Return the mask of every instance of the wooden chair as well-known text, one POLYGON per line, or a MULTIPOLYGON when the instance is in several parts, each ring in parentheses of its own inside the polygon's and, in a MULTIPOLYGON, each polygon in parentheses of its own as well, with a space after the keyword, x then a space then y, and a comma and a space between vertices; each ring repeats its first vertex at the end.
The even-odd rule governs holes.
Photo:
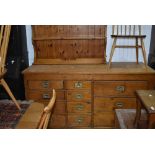
POLYGON ((52 110, 54 106, 54 104, 56 100, 56 93, 54 89, 53 90, 53 96, 50 101, 48 105, 45 107, 40 120, 38 125, 38 129, 46 129, 48 125, 49 120, 51 115, 52 110))
POLYGON ((5 63, 7 52, 9 40, 11 29, 11 25, 2 25, 0 28, 0 85, 2 85, 5 89, 6 91, 9 95, 19 110, 21 110, 19 103, 17 101, 11 91, 9 87, 5 81, 4 78, 3 78, 6 72, 5 65, 5 63))
POLYGON ((53 95, 48 105, 45 107, 43 103, 38 102, 34 102, 30 104, 30 105, 22 117, 19 121, 17 125, 16 124, 16 129, 46 129, 48 126, 48 124, 52 111, 53 108, 56 100, 56 93, 54 89, 53 91, 53 95))
POLYGON ((147 67, 146 57, 146 53, 144 43, 144 39, 146 36, 147 35, 142 35, 141 32, 141 26, 131 25, 113 25, 112 28, 112 33, 111 37, 114 39, 113 42, 110 55, 109 63, 108 68, 110 68, 112 60, 113 55, 115 50, 115 48, 135 48, 136 50, 136 61, 138 65, 138 57, 140 47, 142 50, 142 52, 144 60, 145 67, 147 67), (134 39, 135 41, 135 45, 118 45, 116 44, 118 39, 131 39, 129 40, 134 39), (140 44, 139 46, 139 42, 140 40, 140 44), (137 32, 136 30, 137 27, 137 32))

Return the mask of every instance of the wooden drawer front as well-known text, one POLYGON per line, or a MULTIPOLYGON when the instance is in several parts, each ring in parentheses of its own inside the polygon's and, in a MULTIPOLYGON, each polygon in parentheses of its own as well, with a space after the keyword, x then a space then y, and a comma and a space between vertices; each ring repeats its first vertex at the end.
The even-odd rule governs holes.
POLYGON ((31 80, 33 81, 28 81, 28 88, 31 89, 49 89, 47 90, 52 89, 63 89, 63 81, 51 81, 47 80, 41 81, 35 81, 31 80))
POLYGON ((48 128, 51 128, 49 129, 54 128, 66 128, 66 115, 54 115, 56 114, 52 115, 50 120, 49 123, 48 128))
POLYGON ((130 96, 135 96, 135 91, 138 90, 148 89, 148 82, 146 81, 134 81, 130 82, 126 82, 125 84, 127 89, 126 90, 126 94, 128 94, 130 96))
POLYGON ((67 89, 91 89, 91 81, 65 81, 65 83, 64 87, 67 89))
POLYGON ((86 113, 90 113, 91 111, 91 103, 83 102, 68 102, 67 105, 67 111, 70 113, 84 113, 82 112, 86 113))
POLYGON ((81 101, 84 101, 91 102, 91 91, 68 91, 67 94, 67 100, 70 101, 79 101, 77 102, 81 101))
POLYGON ((94 127, 114 127, 114 113, 112 112, 106 112, 104 113, 99 113, 94 115, 94 127))
POLYGON ((96 112, 112 111, 115 109, 135 109, 136 107, 136 98, 105 98, 101 97, 103 98, 95 98, 94 101, 94 112, 95 112, 98 113, 96 112))
POLYGON ((142 89, 147 89, 147 82, 145 81, 107 81, 103 82, 99 81, 101 82, 95 82, 94 87, 94 95, 97 96, 135 96, 135 90, 142 89))
MULTIPOLYGON (((45 101, 49 101, 51 99, 52 95, 52 90, 51 92, 47 91, 28 91, 27 94, 27 99, 38 101, 40 100, 45 101)), ((57 99, 55 100, 65 100, 65 93, 66 92, 59 90, 56 91, 57 99)))
POLYGON ((66 102, 64 101, 56 101, 55 105, 54 106, 53 113, 56 114, 66 114, 66 102))
POLYGON ((90 127, 91 125, 91 115, 89 114, 82 114, 78 115, 74 114, 69 114, 68 117, 68 127, 77 127, 81 126, 86 127, 90 127))

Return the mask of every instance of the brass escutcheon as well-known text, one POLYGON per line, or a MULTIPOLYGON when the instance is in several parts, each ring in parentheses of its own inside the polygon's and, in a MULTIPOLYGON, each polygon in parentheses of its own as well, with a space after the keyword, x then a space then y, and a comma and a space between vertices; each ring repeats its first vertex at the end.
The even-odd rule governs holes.
POLYGON ((77 81, 74 85, 75 88, 82 88, 83 87, 83 83, 78 81, 78 83, 77 81))

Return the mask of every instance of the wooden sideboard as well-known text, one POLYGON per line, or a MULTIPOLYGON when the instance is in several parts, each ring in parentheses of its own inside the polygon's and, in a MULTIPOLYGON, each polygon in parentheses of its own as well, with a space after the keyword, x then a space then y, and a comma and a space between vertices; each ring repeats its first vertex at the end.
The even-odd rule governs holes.
POLYGON ((142 89, 155 89, 155 71, 148 67, 147 66, 147 71, 143 64, 129 63, 113 63, 111 69, 108 70, 106 64, 90 65, 33 65, 24 71, 23 70, 25 84, 26 96, 26 100, 33 100, 45 103, 46 104, 49 100, 52 94, 52 88, 56 89, 57 94, 57 98, 53 114, 51 120, 49 124, 49 128, 114 128, 114 110, 117 108, 121 108, 128 109, 136 107, 135 91, 142 89))

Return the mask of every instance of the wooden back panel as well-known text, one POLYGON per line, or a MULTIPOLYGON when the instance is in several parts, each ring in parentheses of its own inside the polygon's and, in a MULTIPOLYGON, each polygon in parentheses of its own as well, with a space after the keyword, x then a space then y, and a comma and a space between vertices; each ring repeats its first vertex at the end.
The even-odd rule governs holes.
POLYGON ((106 26, 100 25, 35 25, 37 26, 32 26, 33 32, 33 39, 37 40, 52 39, 79 39, 85 38, 86 39, 98 37, 104 37, 102 38, 103 40, 105 36, 106 38, 106 26))
POLYGON ((105 63, 106 61, 105 57, 106 43, 106 26, 96 25, 57 25, 45 26, 41 26, 37 25, 39 26, 33 26, 33 42, 35 50, 35 58, 34 63, 37 64, 78 64, 105 63))

